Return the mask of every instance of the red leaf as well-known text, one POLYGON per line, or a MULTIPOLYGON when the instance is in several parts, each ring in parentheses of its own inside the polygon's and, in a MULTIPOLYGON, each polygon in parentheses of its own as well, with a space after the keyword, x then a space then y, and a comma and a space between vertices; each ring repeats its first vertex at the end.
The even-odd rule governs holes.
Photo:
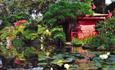
POLYGON ((27 20, 20 20, 14 23, 15 26, 19 26, 27 22, 27 20))
POLYGON ((112 16, 112 11, 111 13, 109 9, 108 11, 108 16, 106 17, 111 18, 112 16))
POLYGON ((96 7, 94 3, 92 5, 92 9, 96 9, 96 7))

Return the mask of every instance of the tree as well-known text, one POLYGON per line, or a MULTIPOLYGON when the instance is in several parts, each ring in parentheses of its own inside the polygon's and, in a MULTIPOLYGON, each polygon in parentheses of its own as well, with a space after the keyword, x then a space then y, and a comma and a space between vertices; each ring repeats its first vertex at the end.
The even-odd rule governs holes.
MULTIPOLYGON (((21 19, 26 19, 27 20, 31 19, 31 15, 34 9, 35 10, 37 11, 36 14, 40 12, 43 13, 46 11, 49 4, 54 3, 55 0, 0 0, 0 19, 3 20, 3 23, 0 28, 2 29, 3 27, 13 25, 13 23, 21 19)), ((39 22, 34 22, 37 23, 39 22)))
POLYGON ((115 17, 108 19, 104 21, 102 21, 98 23, 97 22, 96 28, 99 33, 100 34, 96 37, 94 39, 91 43, 91 45, 99 47, 100 46, 102 46, 106 48, 109 48, 109 50, 113 50, 112 49, 115 45, 115 26, 114 21, 115 23, 115 17))
POLYGON ((6 5, 8 12, 12 13, 17 11, 20 12, 18 11, 23 11, 27 12, 27 10, 32 9, 36 9, 40 11, 45 11, 47 7, 50 3, 54 3, 56 1, 54 0, 2 0, 0 3, 2 3, 6 5))
MULTIPOLYGON (((83 2, 81 2, 78 0, 73 1, 69 0, 59 0, 61 1, 56 2, 58 3, 52 4, 49 6, 47 11, 45 12, 44 17, 44 21, 46 25, 50 28, 53 28, 61 25, 62 26, 65 33, 66 33, 66 37, 71 37, 68 35, 70 34, 71 26, 70 27, 69 23, 74 23, 72 22, 76 20, 76 17, 81 16, 83 16, 87 14, 92 14, 91 5, 91 0, 87 0, 86 2, 86 0, 83 2)), ((68 39, 70 38, 66 38, 68 39)))

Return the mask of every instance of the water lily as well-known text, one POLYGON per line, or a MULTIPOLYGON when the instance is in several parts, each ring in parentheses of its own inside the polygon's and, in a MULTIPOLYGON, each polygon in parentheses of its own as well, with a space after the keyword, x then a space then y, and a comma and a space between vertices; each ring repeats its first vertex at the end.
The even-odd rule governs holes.
POLYGON ((102 60, 107 59, 110 54, 110 52, 106 52, 108 53, 100 55, 99 56, 102 60))
POLYGON ((68 70, 70 66, 69 64, 64 64, 64 67, 68 70))
POLYGON ((52 66, 50 69, 51 70, 53 70, 52 66))

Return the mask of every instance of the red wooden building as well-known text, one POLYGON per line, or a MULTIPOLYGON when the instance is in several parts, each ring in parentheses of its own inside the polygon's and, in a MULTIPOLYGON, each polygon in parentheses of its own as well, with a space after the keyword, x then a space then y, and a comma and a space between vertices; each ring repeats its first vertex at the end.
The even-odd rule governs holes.
POLYGON ((70 34, 71 38, 72 41, 72 38, 76 37, 76 38, 80 39, 84 39, 92 36, 96 36, 97 34, 95 27, 98 21, 105 20, 107 18, 107 14, 98 14, 100 15, 97 14, 93 16, 88 16, 80 17, 78 18, 76 24, 74 28, 71 28, 71 34, 70 32, 71 36, 70 34))

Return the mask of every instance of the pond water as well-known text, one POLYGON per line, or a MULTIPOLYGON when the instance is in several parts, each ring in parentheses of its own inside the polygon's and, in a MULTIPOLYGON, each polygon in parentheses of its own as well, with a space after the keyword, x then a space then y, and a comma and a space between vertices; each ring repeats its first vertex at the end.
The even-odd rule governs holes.
MULTIPOLYGON (((71 63, 70 65, 70 69, 68 70, 115 70, 115 55, 110 55, 108 59, 106 60, 102 60, 97 56, 93 58, 94 59, 89 62, 79 62, 79 64, 77 64, 71 63), (98 69, 98 68, 102 68, 103 69, 98 69)), ((51 60, 52 65, 53 64, 58 64, 54 62, 64 61, 64 60, 68 61, 72 62, 73 59, 77 59, 81 60, 83 58, 78 58, 80 55, 81 54, 77 55, 75 54, 77 53, 73 54, 68 53, 70 54, 60 53, 61 54, 56 54, 50 58, 54 60, 51 60), (64 59, 63 58, 64 56, 64 59)), ((43 62, 39 63, 38 64, 42 66, 47 65, 46 61, 45 60, 46 60, 44 56, 44 58, 43 60, 43 56, 41 60, 43 62)), ((29 70, 43 70, 43 67, 40 67, 31 69, 29 70)), ((102 52, 91 52, 91 54, 95 54, 96 53, 97 54, 104 53, 102 52)), ((22 69, 25 70, 27 69, 22 69)), ((21 68, 20 70, 22 70, 21 68)), ((55 70, 54 68, 53 70, 55 70)))
MULTIPOLYGON (((95 59, 90 62, 86 63, 80 63, 79 65, 75 66, 71 66, 71 69, 69 70, 115 70, 115 55, 109 55, 109 58, 106 60, 102 60, 98 57, 96 55, 95 59), (100 68, 102 69, 97 69, 100 68)), ((99 54, 104 52, 94 52, 92 53, 96 53, 99 54)))
POLYGON ((103 65, 103 66, 102 70, 115 70, 115 64, 113 65, 103 65))

